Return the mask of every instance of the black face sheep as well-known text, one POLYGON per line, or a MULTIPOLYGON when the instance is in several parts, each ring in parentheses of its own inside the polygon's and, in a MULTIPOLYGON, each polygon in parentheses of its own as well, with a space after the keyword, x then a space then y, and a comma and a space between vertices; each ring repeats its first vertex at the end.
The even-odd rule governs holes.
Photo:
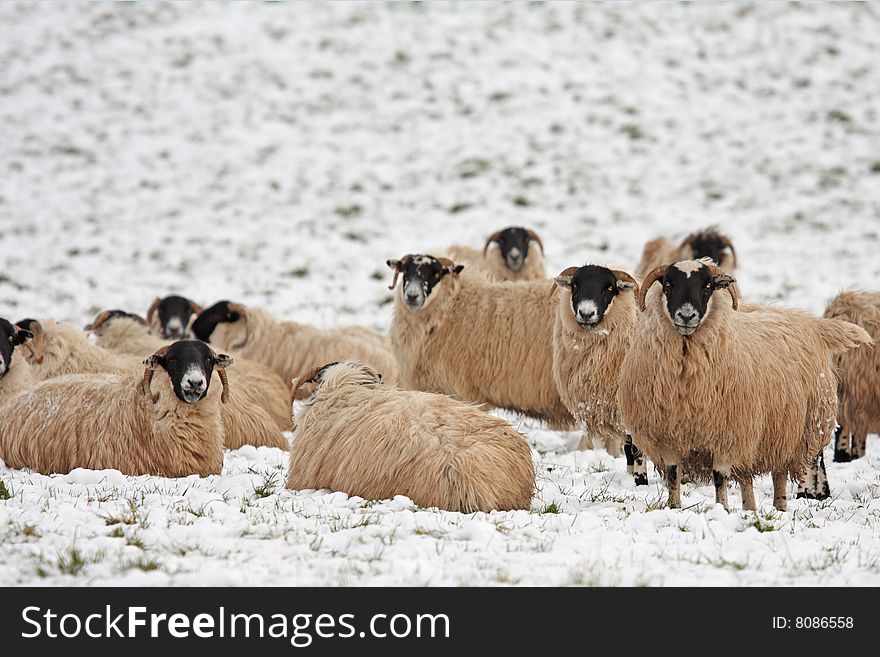
POLYGON ((14 358, 14 352, 16 347, 24 344, 34 336, 31 332, 14 325, 5 319, 0 318, 0 405, 10 397, 20 391, 33 386, 35 382, 27 362, 23 357, 14 358))
POLYGON ((198 315, 202 310, 200 306, 191 300, 182 296, 172 295, 161 298, 156 298, 147 310, 146 321, 152 334, 167 340, 176 340, 192 338, 190 324, 193 317, 198 315))
POLYGON ((290 321, 278 321, 268 313, 259 309, 225 301, 220 301, 202 312, 192 326, 195 335, 200 339, 241 356, 264 364, 272 369, 286 382, 304 371, 328 362, 354 358, 370 364, 384 375, 386 382, 393 384, 399 380, 398 367, 390 350, 390 343, 386 337, 363 327, 343 327, 325 330, 290 321))
POLYGON ((553 377, 562 400, 584 432, 578 449, 588 449, 591 439, 601 443, 615 457, 624 446, 628 471, 633 474, 637 485, 647 485, 646 463, 641 452, 633 443, 621 420, 617 402, 618 383, 620 366, 631 342, 638 315, 635 298, 638 288, 635 280, 625 272, 594 265, 568 268, 555 278, 551 293, 561 287, 553 334, 553 377))
POLYGON ((452 260, 484 274, 493 281, 521 281, 546 279, 543 245, 539 236, 533 230, 522 227, 509 227, 488 236, 482 251, 467 246, 455 245, 445 250, 444 255, 452 260))
POLYGON ((232 363, 228 356, 215 354, 207 345, 196 341, 181 341, 161 349, 144 361, 145 370, 140 374, 116 375, 71 375, 54 378, 16 395, 0 408, 0 457, 8 466, 46 472, 66 473, 75 468, 114 469, 129 475, 157 475, 171 477, 219 474, 223 464, 223 427, 220 415, 220 404, 228 395, 224 369, 232 363), (216 370, 223 386, 223 392, 211 387, 211 378, 216 370))
POLYGON ((639 294, 640 316, 631 346, 622 363, 618 399, 621 415, 636 444, 665 466, 670 507, 680 507, 680 467, 684 459, 705 456, 711 464, 717 502, 727 507, 727 482, 732 473, 743 489, 744 507, 755 508, 751 482, 755 474, 772 473, 774 488, 774 507, 786 510, 786 476, 801 478, 831 437, 837 412, 836 384, 832 356, 872 341, 864 330, 847 322, 819 318, 800 311, 751 305, 748 312, 738 312, 733 278, 707 260, 679 262, 658 267, 647 275, 639 294))
POLYGON ((293 489, 329 489, 369 499, 384 499, 403 494, 421 506, 464 512, 528 509, 535 486, 535 474, 531 453, 524 437, 502 420, 446 396, 403 390, 387 385, 373 368, 350 360, 325 366, 302 376, 296 385, 308 384, 312 392, 296 417, 287 488, 293 489))
POLYGON ((391 289, 395 288, 400 275, 404 279, 396 299, 390 335, 405 386, 413 389, 447 394, 460 399, 507 409, 546 421, 555 426, 570 427, 573 419, 556 389, 553 374, 552 335, 558 303, 547 295, 548 281, 494 283, 479 275, 459 275, 464 267, 444 258, 412 254, 386 262, 394 271, 391 289))
POLYGON ((708 257, 716 265, 726 272, 733 273, 737 264, 736 255, 733 244, 730 238, 722 233, 715 227, 711 227, 692 233, 683 239, 681 243, 674 244, 661 237, 656 238, 648 242, 644 248, 641 260, 635 270, 635 275, 638 280, 643 280, 652 270, 661 265, 682 260, 697 260, 708 257))

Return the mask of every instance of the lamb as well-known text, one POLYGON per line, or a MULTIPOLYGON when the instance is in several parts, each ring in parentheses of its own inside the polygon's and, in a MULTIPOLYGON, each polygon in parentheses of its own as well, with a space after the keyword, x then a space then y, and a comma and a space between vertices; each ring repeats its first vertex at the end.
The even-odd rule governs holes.
POLYGON ((5 319, 0 318, 0 405, 16 393, 35 385, 32 373, 26 360, 17 357, 13 366, 14 351, 16 347, 22 345, 33 336, 31 332, 15 326, 5 319))
POLYGON ((522 281, 546 279, 543 255, 544 249, 541 239, 533 230, 522 227, 509 227, 488 236, 482 251, 464 245, 453 245, 443 252, 444 257, 467 266, 473 271, 479 271, 494 281, 522 281), (537 243, 540 251, 530 248, 532 242, 537 243), (489 249, 493 243, 497 243, 497 248, 489 249))
POLYGON ((381 375, 369 366, 350 360, 324 366, 296 379, 295 388, 306 382, 316 386, 296 418, 287 489, 329 489, 369 499, 384 499, 403 494, 421 506, 468 513, 479 511, 529 509, 535 486, 535 472, 527 440, 504 421, 446 396, 398 389, 384 383, 381 375))
MULTIPOLYGON (((24 345, 24 354, 37 381, 43 381, 47 379, 68 374, 115 374, 123 376, 139 372, 142 367, 142 359, 134 356, 115 354, 90 343, 84 333, 68 325, 49 320, 39 322, 33 319, 21 320, 18 325, 32 332, 35 337, 24 345)), ((246 389, 234 389, 230 395, 229 403, 223 406, 221 413, 225 429, 225 446, 236 450, 244 445, 266 446, 287 449, 288 444, 277 424, 259 405, 246 389)))
POLYGON ((638 315, 635 299, 638 289, 637 283, 628 273, 594 265, 569 267, 556 277, 550 294, 561 287, 553 333, 553 377, 562 401, 580 425, 583 435, 578 449, 589 449, 589 436, 602 443, 610 454, 618 456, 623 445, 627 461, 627 469, 634 477, 636 485, 647 485, 647 471, 643 454, 633 443, 621 420, 616 398, 620 366, 631 342, 638 315))
POLYGON ((661 237, 656 238, 646 243, 641 259, 635 270, 635 276, 638 280, 642 280, 653 270, 658 266, 682 260, 696 260, 707 257, 723 270, 730 273, 734 272, 737 264, 736 255, 732 242, 729 237, 719 232, 717 227, 712 226, 690 234, 678 246, 661 237))
POLYGON ((190 327, 191 319, 203 310, 199 305, 187 298, 175 295, 160 298, 156 298, 147 310, 146 321, 153 335, 169 340, 189 339, 193 336, 190 327))
MULTIPOLYGON (((840 425, 835 434, 834 462, 844 462, 863 457, 865 453, 867 434, 880 431, 880 349, 875 346, 839 355, 836 362, 839 379, 838 392, 840 407, 838 419, 840 425)), ((876 341, 880 336, 880 291, 865 291, 861 292, 847 291, 839 294, 830 302, 824 313, 824 317, 844 320, 863 327, 876 341)))
MULTIPOLYGON (((98 346, 114 353, 144 357, 168 343, 150 334, 146 321, 139 316, 119 310, 107 310, 99 313, 96 317, 85 329, 94 335, 98 346)), ((273 370, 260 363, 239 357, 233 353, 236 358, 236 367, 229 375, 234 389, 240 388, 248 392, 258 405, 270 415, 281 430, 289 430, 291 426, 291 416, 288 402, 289 388, 273 370)))
POLYGON ((154 475, 170 477, 219 474, 223 465, 223 427, 219 406, 229 398, 225 369, 233 362, 229 356, 216 354, 205 344, 195 341, 181 341, 162 348, 144 361, 142 374, 109 375, 103 374, 64 376, 44 381, 31 390, 17 394, 0 407, 0 456, 7 466, 46 472, 69 473, 73 468, 114 469, 128 475, 154 475), (210 382, 215 369, 223 385, 223 393, 210 389, 210 382))
POLYGON ((200 339, 270 367, 285 381, 289 381, 304 371, 329 362, 355 358, 372 366, 382 373, 386 382, 396 384, 399 379, 398 365, 388 347, 389 343, 386 337, 362 327, 343 327, 325 330, 290 321, 279 321, 263 310, 227 301, 220 301, 202 312, 192 325, 193 332, 200 339))
POLYGON ((573 423, 572 415, 562 401, 554 383, 552 343, 553 328, 558 303, 547 295, 548 281, 533 281, 518 283, 488 281, 481 275, 459 275, 465 267, 445 258, 410 253, 401 259, 386 261, 394 273, 390 289, 395 289, 399 275, 403 274, 403 285, 396 297, 390 336, 404 385, 411 389, 447 394, 462 400, 504 408, 540 419, 555 427, 570 427, 573 423))
POLYGON ((831 438, 838 407, 832 356, 872 341, 862 328, 840 320, 817 318, 801 311, 753 306, 746 312, 737 312, 738 301, 733 278, 706 259, 659 266, 647 275, 637 297, 641 314, 630 349, 621 366, 618 399, 621 415, 636 444, 665 468, 670 507, 680 508, 680 467, 685 459, 706 458, 711 466, 717 501, 727 508, 727 481, 731 475, 741 484, 745 509, 755 509, 752 478, 756 474, 772 473, 775 508, 786 510, 786 475, 801 478, 831 438), (731 299, 713 294, 726 289, 731 299), (661 289, 650 289, 660 280, 661 289))

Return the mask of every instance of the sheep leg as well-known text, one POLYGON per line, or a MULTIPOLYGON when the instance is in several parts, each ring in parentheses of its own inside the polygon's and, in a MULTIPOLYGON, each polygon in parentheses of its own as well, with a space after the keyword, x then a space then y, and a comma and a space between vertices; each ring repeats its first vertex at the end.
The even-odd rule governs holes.
POLYGON ((645 462, 644 454, 638 447, 633 444, 631 435, 627 435, 623 449, 627 460, 627 471, 633 475, 635 486, 648 485, 646 460, 645 462))
POLYGON ((834 462, 849 462, 852 458, 851 442, 852 438, 848 432, 844 432, 842 426, 838 425, 835 430, 833 438, 834 440, 834 462))
POLYGON ((729 469, 723 466, 713 466, 713 480, 715 488, 715 504, 721 504, 725 510, 729 510, 728 497, 728 491, 729 469))
POLYGON ((810 466, 809 470, 804 473, 800 479, 796 499, 813 499, 816 491, 817 466, 815 460, 810 466))
POLYGON ((780 511, 787 511, 787 494, 786 490, 787 480, 787 471, 777 471, 772 473, 774 497, 773 506, 780 511))
POLYGON ((754 493, 753 482, 751 477, 740 476, 742 477, 736 477, 736 480, 739 485, 741 491, 743 503, 743 509, 747 511, 756 511, 756 503, 754 493))
POLYGON ((867 433, 853 436, 852 443, 852 458, 856 459, 864 457, 866 453, 866 447, 867 433))
POLYGON ((668 504, 669 508, 681 508, 681 485, 680 470, 678 464, 672 464, 666 466, 666 475, 668 491, 668 504))
POLYGON ((830 488, 825 465, 823 452, 820 452, 814 464, 814 474, 815 480, 813 493, 815 499, 822 500, 830 497, 830 488))

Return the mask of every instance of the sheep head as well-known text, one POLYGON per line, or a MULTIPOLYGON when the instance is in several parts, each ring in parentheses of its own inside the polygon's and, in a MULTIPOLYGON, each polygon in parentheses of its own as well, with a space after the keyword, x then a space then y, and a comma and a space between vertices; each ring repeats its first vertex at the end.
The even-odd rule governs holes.
POLYGON ((661 281, 666 302, 667 313, 675 329, 683 336, 688 336, 694 333, 708 314, 709 301, 716 290, 726 289, 731 298, 732 306, 735 311, 738 307, 738 298, 735 286, 735 279, 713 264, 707 258, 702 260, 681 261, 668 265, 663 265, 656 268, 647 275, 638 294, 638 304, 641 311, 646 310, 645 299, 648 290, 656 281, 661 281))
POLYGON ((508 268, 515 272, 519 272, 523 267, 528 256, 530 242, 535 241, 544 255, 543 244, 539 236, 533 230, 522 227, 508 227, 489 236, 484 245, 482 257, 486 257, 489 247, 493 242, 498 244, 500 256, 508 268))
POLYGON ((30 334, 31 338, 23 342, 25 359, 29 364, 42 364, 47 346, 47 336, 45 330, 41 324, 36 320, 28 318, 16 322, 15 327, 20 330, 30 334))
POLYGON ((385 263, 395 272, 389 289, 394 289, 397 284, 398 276, 403 273, 402 300, 406 307, 412 310, 417 310, 427 305, 435 286, 441 282, 445 276, 451 275, 455 277, 464 269, 464 265, 457 265, 447 258, 418 254, 409 254, 398 260, 389 260, 385 263))
POLYGON ((163 347, 144 360, 145 370, 139 388, 141 393, 150 397, 154 404, 159 400, 159 394, 151 394, 150 387, 154 372, 157 367, 162 367, 170 377, 175 395, 184 403, 193 404, 203 399, 208 393, 212 372, 216 369, 222 385, 221 402, 226 403, 228 399, 229 385, 225 369, 233 364, 233 358, 224 354, 217 354, 205 343, 193 340, 183 340, 163 347))
POLYGON ((232 349, 238 349, 244 346, 249 336, 247 306, 223 300, 218 302, 201 312, 192 324, 192 331, 195 337, 205 342, 215 342, 223 348, 232 349))
POLYGON ((16 346, 24 345, 29 340, 33 339, 33 333, 29 330, 21 328, 11 323, 5 319, 0 318, 0 378, 4 377, 10 369, 14 350, 16 346))
POLYGON ((162 298, 156 298, 152 303, 147 311, 146 320, 153 334, 168 340, 178 340, 187 338, 191 335, 189 326, 191 318, 195 315, 199 315, 202 311, 201 307, 190 299, 180 296, 173 295, 162 298))
POLYGON ((345 383, 356 383, 362 385, 382 384, 383 376, 369 365, 352 360, 339 361, 312 368, 292 380, 292 388, 290 401, 292 405, 295 400, 310 398, 316 392, 316 388, 333 376, 338 374, 345 377, 345 383), (312 389, 307 391, 302 388, 311 384, 312 389))
POLYGON ((732 265, 735 269, 737 263, 735 249, 729 237, 721 233, 717 227, 712 226, 701 231, 692 233, 683 240, 682 245, 690 250, 690 259, 699 260, 707 257, 711 259, 715 265, 721 266, 725 250, 729 250, 732 257, 732 265))
POLYGON ((590 329, 600 325, 617 295, 627 290, 638 290, 638 285, 631 275, 625 272, 594 265, 586 265, 582 267, 569 267, 555 278, 550 293, 554 293, 557 286, 564 287, 571 292, 571 307, 576 321, 581 328, 590 329))
POLYGON ((84 328, 85 331, 91 331, 99 335, 106 326, 116 318, 124 318, 129 319, 143 326, 147 326, 147 321, 138 315, 117 309, 113 310, 105 310, 100 312, 91 323, 87 324, 84 328))

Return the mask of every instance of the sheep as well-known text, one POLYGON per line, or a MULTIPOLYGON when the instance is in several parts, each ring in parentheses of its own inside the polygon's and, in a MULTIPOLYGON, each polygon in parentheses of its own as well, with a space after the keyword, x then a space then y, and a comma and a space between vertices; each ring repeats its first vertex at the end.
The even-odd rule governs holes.
POLYGON ((152 334, 167 340, 189 339, 193 336, 190 327, 191 319, 203 310, 199 305, 187 298, 175 295, 160 298, 156 298, 147 310, 146 321, 152 334))
POLYGON ((665 468, 670 507, 680 508, 680 466, 685 458, 709 460, 718 503, 727 508, 727 482, 731 474, 741 485, 744 509, 755 509, 752 476, 772 473, 775 508, 786 510, 786 475, 800 479, 831 437, 838 409, 832 355, 872 342, 865 330, 844 321, 818 318, 801 311, 751 306, 748 312, 737 312, 738 300, 733 278, 706 259, 661 265, 647 275, 637 296, 641 315, 630 347, 621 366, 618 396, 621 417, 637 445, 665 468), (726 289, 731 299, 713 294, 726 289), (661 289, 650 289, 660 280, 661 289))
POLYGON ((394 272, 390 289, 395 289, 399 275, 403 274, 403 284, 396 298, 390 334, 405 388, 448 394, 458 399, 507 409, 542 420, 557 428, 573 426, 572 415, 561 400, 553 379, 552 338, 557 302, 547 295, 549 281, 510 282, 494 283, 479 275, 460 275, 464 267, 444 258, 410 253, 399 260, 388 260, 387 264, 394 272))
POLYGON ((31 332, 15 326, 5 319, 0 318, 0 405, 19 391, 32 387, 35 383, 33 376, 27 361, 22 358, 16 358, 13 366, 14 351, 16 347, 24 344, 33 337, 31 332))
MULTIPOLYGON (((21 320, 18 325, 31 331, 35 337, 25 345, 24 354, 30 365, 36 380, 40 381, 68 374, 108 374, 127 375, 140 370, 142 366, 142 358, 129 355, 115 354, 90 343, 84 333, 68 325, 49 320, 39 322, 33 319, 21 320)), ((287 449, 288 443, 277 424, 259 405, 248 391, 240 387, 231 393, 229 403, 222 408, 222 418, 225 428, 225 446, 236 450, 244 445, 266 446, 287 449)))
POLYGON ((623 444, 627 462, 627 469, 634 477, 636 485, 647 485, 647 470, 643 454, 633 443, 621 420, 616 399, 620 365, 630 345, 638 316, 635 297, 638 291, 638 284, 628 273, 594 265, 569 267, 555 278, 550 294, 561 287, 553 332, 553 377, 562 401, 582 427, 583 435, 578 449, 588 449, 588 436, 603 442, 608 452, 617 457, 623 444))
MULTIPOLYGON (((119 310, 107 310, 99 313, 85 329, 95 336, 97 345, 114 353, 133 355, 143 357, 168 343, 150 334, 147 323, 142 317, 119 310)), ((236 367, 229 375, 234 389, 246 390, 259 406, 271 416, 281 430, 289 430, 291 425, 290 409, 287 400, 289 396, 289 388, 272 369, 260 363, 239 357, 233 353, 236 358, 236 367)))
POLYGON ((464 245, 453 245, 442 252, 443 257, 468 266, 473 271, 479 271, 494 281, 522 281, 546 279, 543 255, 544 249, 541 239, 533 230, 522 227, 509 227, 494 233, 488 237, 482 251, 464 245), (530 247, 532 242, 536 242, 541 252, 530 247), (489 250, 493 243, 498 244, 497 248, 489 250))
POLYGON ((349 360, 312 370, 295 381, 295 390, 305 383, 314 384, 313 392, 294 419, 294 434, 287 485, 289 489, 329 489, 369 499, 384 499, 403 494, 419 505, 466 513, 479 511, 529 509, 535 486, 535 472, 530 449, 524 437, 503 420, 442 395, 402 390, 384 383, 381 375, 368 365, 349 360))
MULTIPOLYGON (((834 444, 834 462, 844 462, 863 457, 865 453, 867 434, 880 431, 880 348, 874 347, 838 355, 836 362, 839 379, 838 391, 840 410, 838 418, 840 426, 835 433, 834 444)), ((880 336, 880 291, 845 291, 837 295, 829 304, 824 313, 824 317, 844 320, 862 326, 876 341, 880 336)))
POLYGON ((219 406, 229 398, 225 369, 233 363, 229 356, 216 354, 205 344, 195 341, 180 341, 163 348, 143 361, 144 373, 71 375, 50 379, 14 396, 0 408, 0 456, 9 468, 28 468, 41 472, 68 473, 74 468, 115 469, 127 475, 154 475, 170 477, 219 474, 223 465, 223 428, 219 406), (222 394, 210 389, 210 380, 216 370, 223 386, 222 394))
POLYGON ((263 310, 228 301, 220 301, 203 311, 192 325, 193 332, 200 339, 249 359, 262 363, 272 369, 286 382, 304 371, 328 362, 354 358, 373 366, 384 375, 386 383, 395 384, 399 381, 398 366, 390 350, 388 338, 362 327, 342 327, 324 330, 291 321, 279 321, 263 310))
POLYGON ((729 237, 719 232, 717 227, 712 226, 693 233, 684 238, 680 244, 676 245, 661 237, 656 238, 646 243, 641 259, 634 273, 637 280, 642 280, 653 270, 658 266, 682 260, 697 260, 708 256, 713 262, 723 270, 732 274, 736 270, 737 261, 733 243, 729 237))

